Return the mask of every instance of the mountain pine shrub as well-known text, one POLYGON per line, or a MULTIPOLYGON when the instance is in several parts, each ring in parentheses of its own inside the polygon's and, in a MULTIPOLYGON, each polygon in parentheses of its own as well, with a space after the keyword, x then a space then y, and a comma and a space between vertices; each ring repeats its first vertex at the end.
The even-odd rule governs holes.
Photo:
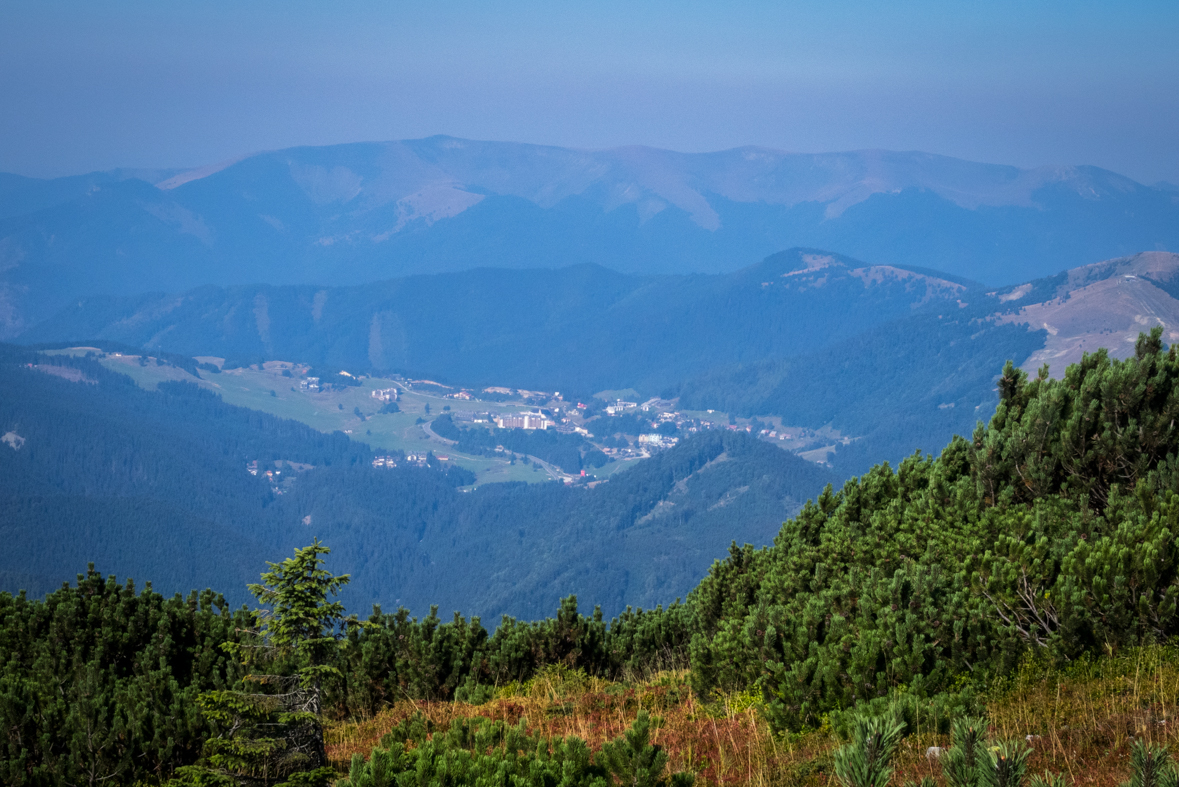
POLYGON ((913 455, 894 469, 885 463, 836 490, 830 487, 783 526, 772 547, 733 547, 688 598, 694 617, 690 649, 694 687, 701 696, 759 685, 765 697, 766 716, 777 729, 796 730, 816 726, 824 714, 904 693, 929 699, 1012 672, 1029 648, 1062 660, 1107 648, 1119 648, 1179 636, 1179 358, 1174 347, 1163 350, 1159 329, 1139 338, 1134 357, 1116 361, 1100 350, 1052 380, 1043 369, 1033 380, 1009 363, 998 378, 1000 401, 990 425, 979 425, 971 439, 955 438, 937 458, 913 455))
POLYGON ((843 787, 887 787, 892 776, 891 760, 902 738, 905 724, 890 715, 861 716, 856 719, 853 726, 852 742, 834 752, 834 766, 836 775, 843 787))
POLYGON ((1179 780, 1179 771, 1165 748, 1150 745, 1139 739, 1135 741, 1132 756, 1132 779, 1123 787, 1175 787, 1179 780))
POLYGON ((943 772, 950 787, 980 787, 980 767, 989 755, 986 748, 985 740, 987 727, 984 718, 964 717, 954 721, 952 729, 952 747, 943 753, 940 759, 943 772))
POLYGON ((615 783, 632 787, 690 787, 694 780, 689 773, 666 774, 667 754, 650 742, 651 726, 657 722, 642 710, 631 728, 616 740, 605 744, 596 758, 584 742, 576 737, 548 738, 528 733, 523 719, 517 726, 479 717, 454 720, 445 730, 435 729, 419 714, 406 720, 384 736, 367 761, 359 755, 353 756, 348 778, 336 783, 338 787, 442 787, 446 785, 481 784, 560 785, 564 787, 609 787, 615 783))

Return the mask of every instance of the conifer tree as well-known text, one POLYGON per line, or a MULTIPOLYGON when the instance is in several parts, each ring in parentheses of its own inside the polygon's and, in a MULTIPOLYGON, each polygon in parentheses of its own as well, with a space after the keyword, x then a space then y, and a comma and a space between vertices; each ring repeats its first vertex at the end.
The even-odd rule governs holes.
POLYGON ((1024 741, 1001 741, 990 748, 989 756, 983 760, 979 769, 978 783, 982 787, 1023 787, 1026 777, 1027 765, 1031 750, 1024 741))
POLYGON ((279 564, 269 563, 270 569, 262 575, 262 583, 248 585, 250 592, 268 608, 255 613, 259 625, 246 643, 227 643, 226 648, 245 664, 258 670, 245 678, 259 687, 259 692, 219 691, 204 693, 198 700, 207 718, 218 727, 220 734, 206 741, 202 762, 180 770, 180 782, 195 785, 323 785, 334 775, 326 760, 321 720, 321 687, 323 678, 340 674, 329 662, 345 621, 342 603, 330 600, 351 577, 333 575, 321 566, 330 549, 315 541, 279 564))
POLYGON ((665 779, 663 775, 669 757, 660 747, 650 743, 651 719, 647 711, 641 709, 631 728, 620 738, 603 745, 600 755, 600 761, 625 787, 690 787, 695 780, 691 774, 678 772, 665 779))

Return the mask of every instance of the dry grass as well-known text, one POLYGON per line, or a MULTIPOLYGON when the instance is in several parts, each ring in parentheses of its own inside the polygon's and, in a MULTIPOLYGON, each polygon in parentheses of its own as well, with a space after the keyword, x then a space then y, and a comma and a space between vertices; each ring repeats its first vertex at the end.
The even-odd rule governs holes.
POLYGON ((1119 656, 1078 663, 1065 672, 1039 669, 1029 665, 1011 678, 1004 694, 988 705, 988 715, 997 736, 1007 738, 1040 735, 1031 767, 1065 773, 1076 786, 1112 786, 1128 779, 1130 751, 1134 738, 1171 747, 1179 738, 1179 649, 1155 646, 1137 649, 1119 656))
POLYGON ((781 785, 780 770, 793 762, 809 762, 829 746, 814 740, 785 742, 774 737, 747 695, 723 697, 708 705, 698 702, 687 685, 687 672, 665 672, 639 683, 614 683, 556 669, 521 686, 510 686, 500 690, 498 698, 479 706, 447 702, 400 702, 371 719, 330 725, 327 732, 329 758, 337 768, 344 771, 354 752, 366 755, 393 726, 418 712, 441 726, 457 718, 479 716, 515 724, 523 718, 530 733, 548 736, 575 736, 586 741, 595 751, 630 727, 641 708, 662 719, 651 740, 668 751, 670 769, 695 772, 702 783, 722 785, 781 785))
MULTIPOLYGON (((1079 787, 1116 787, 1129 780, 1131 748, 1135 738, 1174 748, 1179 739, 1179 650, 1173 647, 1152 646, 1133 650, 1121 655, 1082 661, 1063 671, 1029 663, 993 690, 985 707, 991 735, 997 739, 1019 739, 1035 735, 1028 773, 1054 772, 1064 774, 1068 782, 1079 787)), ((938 767, 923 756, 928 746, 950 746, 949 736, 919 735, 907 738, 897 759, 896 784, 930 775, 943 784, 938 767)))
MULTIPOLYGON (((530 732, 551 736, 577 736, 596 750, 629 728, 641 708, 663 719, 652 740, 668 752, 671 769, 695 772, 699 784, 807 787, 834 784, 830 752, 842 743, 826 729, 787 737, 772 735, 752 694, 723 695, 703 704, 689 691, 686 672, 664 672, 642 681, 614 683, 555 668, 525 684, 501 688, 495 700, 480 706, 446 702, 401 702, 370 719, 333 724, 327 729, 329 758, 343 772, 355 752, 366 756, 390 728, 417 712, 441 726, 461 717, 479 716, 516 723, 523 718, 530 732)), ((1152 646, 1122 656, 1079 663, 1064 672, 1027 665, 992 693, 986 707, 993 737, 1008 739, 1036 735, 1030 772, 1058 771, 1079 787, 1116 787, 1128 779, 1131 735, 1161 744, 1174 744, 1179 736, 1179 650, 1152 646)), ((939 767, 925 758, 927 746, 950 746, 948 736, 918 730, 904 740, 895 762, 894 785, 930 776, 944 786, 939 767)))

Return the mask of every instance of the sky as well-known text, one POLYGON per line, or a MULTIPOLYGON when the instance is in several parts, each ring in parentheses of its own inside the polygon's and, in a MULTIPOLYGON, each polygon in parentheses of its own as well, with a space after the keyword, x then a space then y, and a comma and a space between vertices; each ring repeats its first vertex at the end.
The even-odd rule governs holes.
POLYGON ((121 167, 188 168, 275 148, 443 135, 593 148, 638 144, 701 152, 752 144, 802 153, 862 149, 920 150, 979 161, 1019 165, 1086 164, 1112 169, 1144 183, 1179 182, 1179 2, 1125 1, 823 2, 478 2, 367 0, 250 2, 0 0, 0 170, 44 178, 121 167))

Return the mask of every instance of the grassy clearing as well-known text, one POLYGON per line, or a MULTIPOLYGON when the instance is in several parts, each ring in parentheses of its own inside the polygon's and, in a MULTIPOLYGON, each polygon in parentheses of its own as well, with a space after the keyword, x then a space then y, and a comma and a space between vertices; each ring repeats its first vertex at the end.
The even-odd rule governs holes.
MULTIPOLYGON (((499 688, 491 702, 477 706, 454 702, 400 702, 369 719, 333 722, 327 731, 329 757, 342 774, 355 752, 366 756, 392 726, 419 712, 443 729, 454 719, 477 716, 517 723, 523 718, 529 731, 551 736, 575 736, 586 741, 594 751, 629 727, 641 708, 662 719, 652 741, 668 751, 671 770, 689 770, 697 775, 697 784, 736 785, 835 785, 831 753, 843 743, 829 728, 775 737, 759 713, 760 697, 753 693, 716 696, 703 703, 689 689, 686 671, 663 672, 642 680, 611 682, 553 666, 531 681, 499 688)), ((995 686, 985 700, 991 735, 997 739, 1036 737, 1028 774, 1053 771, 1080 787, 1117 787, 1129 778, 1131 746, 1135 738, 1173 747, 1179 740, 1179 648, 1147 647, 1116 656, 1081 661, 1061 670, 1029 662, 1017 673, 995 686)), ((932 777, 939 786, 947 784, 938 765, 925 757, 928 746, 949 747, 949 736, 923 727, 922 722, 903 742, 896 759, 893 785, 932 777)))
POLYGON ((997 688, 996 698, 988 704, 988 716, 997 737, 1018 738, 1028 735, 1040 736, 1031 768, 1036 771, 1047 769, 1067 774, 1076 785, 1116 785, 1128 778, 1131 746, 1138 737, 1154 744, 1173 746, 1179 742, 1179 649, 1172 646, 1151 646, 1110 657, 1082 660, 1062 671, 1029 663, 997 688))
MULTIPOLYGON (((550 480, 548 474, 517 462, 514 466, 504 459, 468 455, 429 439, 417 422, 419 418, 430 418, 442 413, 445 406, 455 406, 451 400, 418 392, 403 392, 398 404, 402 411, 395 414, 378 414, 380 404, 370 397, 373 389, 393 387, 394 381, 367 377, 361 384, 341 391, 309 392, 297 390, 297 380, 282 376, 281 369, 236 369, 198 379, 170 365, 157 366, 153 362, 140 367, 138 356, 107 356, 100 361, 109 369, 128 375, 142 388, 155 389, 160 382, 178 380, 194 383, 218 392, 227 404, 253 409, 300 422, 324 432, 341 431, 377 450, 399 450, 408 453, 434 452, 475 473, 478 484, 513 481, 536 483, 550 480), (364 416, 363 420, 354 413, 357 408, 364 416)), ((508 411, 527 409, 520 405, 501 405, 479 402, 479 408, 508 411)))

